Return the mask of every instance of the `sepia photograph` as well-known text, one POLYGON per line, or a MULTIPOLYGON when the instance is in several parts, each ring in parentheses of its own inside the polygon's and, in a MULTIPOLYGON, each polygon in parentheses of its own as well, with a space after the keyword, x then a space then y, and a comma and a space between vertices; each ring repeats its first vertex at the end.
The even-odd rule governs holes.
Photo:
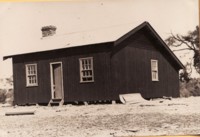
POLYGON ((8 1, 0 2, 0 120, 0 137, 121 137, 144 136, 200 136, 200 80, 199 13, 199 0, 73 0, 51 1, 40 0, 16 1, 8 1))

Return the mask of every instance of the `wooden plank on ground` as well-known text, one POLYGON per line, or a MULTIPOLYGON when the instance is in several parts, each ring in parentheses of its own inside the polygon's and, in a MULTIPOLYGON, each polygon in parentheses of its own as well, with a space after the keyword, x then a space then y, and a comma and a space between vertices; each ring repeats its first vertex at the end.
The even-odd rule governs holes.
POLYGON ((21 111, 17 112, 18 111, 14 112, 6 112, 5 115, 6 116, 19 115, 34 115, 35 113, 35 111, 21 111))
POLYGON ((132 93, 128 94, 123 94, 119 95, 120 101, 124 104, 132 104, 144 102, 146 101, 141 95, 140 93, 132 93))

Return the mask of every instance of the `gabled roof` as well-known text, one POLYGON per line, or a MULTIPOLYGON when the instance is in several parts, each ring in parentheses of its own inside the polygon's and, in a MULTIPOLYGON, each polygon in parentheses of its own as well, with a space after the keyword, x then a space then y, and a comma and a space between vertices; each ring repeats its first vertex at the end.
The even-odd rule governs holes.
POLYGON ((18 43, 13 43, 16 45, 11 45, 19 48, 16 50, 12 50, 16 48, 7 50, 7 55, 3 55, 6 56, 11 55, 19 55, 23 54, 39 52, 44 51, 49 51, 59 49, 76 47, 88 45, 98 43, 114 42, 115 40, 119 38, 123 35, 137 26, 142 22, 138 21, 134 21, 136 22, 129 23, 125 25, 126 24, 121 24, 110 26, 99 26, 99 28, 91 28, 85 27, 85 29, 82 28, 84 27, 79 27, 80 29, 75 28, 74 31, 67 29, 69 26, 67 27, 57 26, 56 34, 52 36, 46 37, 42 37, 40 28, 33 28, 29 30, 29 32, 34 31, 25 37, 24 33, 17 42, 18 43), (35 30, 39 30, 37 31, 35 33, 35 30))
MULTIPOLYGON (((119 37, 117 40, 115 39, 117 36, 118 35, 114 35, 110 41, 108 42, 103 41, 103 43, 114 43, 114 46, 116 46, 118 45, 129 37, 143 28, 147 28, 152 34, 161 44, 160 45, 164 46, 161 48, 164 48, 174 60, 180 68, 184 68, 184 66, 176 56, 170 49, 162 39, 153 28, 148 22, 143 22, 143 23, 137 26, 133 29, 124 35, 119 37)), ((94 42, 91 44, 75 45, 71 45, 67 44, 66 40, 62 41, 64 41, 60 44, 59 45, 63 47, 61 48, 46 50, 45 49, 45 52, 50 51, 56 50, 58 49, 62 49, 76 47, 92 45, 94 44, 94 42)), ((51 37, 53 38, 48 38, 45 40, 41 40, 41 44, 44 45, 45 43, 54 44, 54 45, 58 44, 56 41, 58 38, 58 41, 61 41, 60 37, 51 37), (52 41, 53 39, 54 41, 52 41)), ((11 58, 15 56, 28 54, 30 53, 22 53, 24 54, 20 54, 5 56, 4 55, 3 60, 5 60, 9 58, 11 58)), ((35 52, 30 52, 33 53, 44 52, 44 51, 37 51, 35 52)), ((98 37, 98 35, 95 35, 95 37, 98 37)), ((108 41, 107 38, 106 40, 108 41)))
POLYGON ((146 22, 144 22, 135 28, 124 35, 115 41, 114 44, 116 46, 118 45, 129 37, 133 35, 133 34, 137 32, 143 28, 147 28, 157 40, 161 43, 160 45, 164 46, 161 48, 164 48, 175 61, 179 66, 182 70, 184 67, 184 66, 181 62, 176 56, 170 49, 168 46, 162 39, 158 34, 149 23, 145 21, 146 22))

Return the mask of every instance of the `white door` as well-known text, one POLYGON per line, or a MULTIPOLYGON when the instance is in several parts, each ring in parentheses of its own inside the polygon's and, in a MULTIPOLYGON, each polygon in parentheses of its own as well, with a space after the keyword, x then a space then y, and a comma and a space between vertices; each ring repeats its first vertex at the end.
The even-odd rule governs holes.
POLYGON ((52 99, 63 99, 63 83, 62 68, 62 63, 60 62, 56 62, 58 63, 52 63, 50 64, 51 70, 51 85, 52 99))

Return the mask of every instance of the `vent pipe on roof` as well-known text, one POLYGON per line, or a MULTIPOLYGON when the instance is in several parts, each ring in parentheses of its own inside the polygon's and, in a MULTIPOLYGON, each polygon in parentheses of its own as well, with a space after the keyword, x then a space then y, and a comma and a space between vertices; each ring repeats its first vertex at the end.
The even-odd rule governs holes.
POLYGON ((45 26, 41 28, 42 33, 42 37, 46 37, 54 35, 56 33, 56 29, 58 29, 54 26, 50 25, 49 26, 45 26))

